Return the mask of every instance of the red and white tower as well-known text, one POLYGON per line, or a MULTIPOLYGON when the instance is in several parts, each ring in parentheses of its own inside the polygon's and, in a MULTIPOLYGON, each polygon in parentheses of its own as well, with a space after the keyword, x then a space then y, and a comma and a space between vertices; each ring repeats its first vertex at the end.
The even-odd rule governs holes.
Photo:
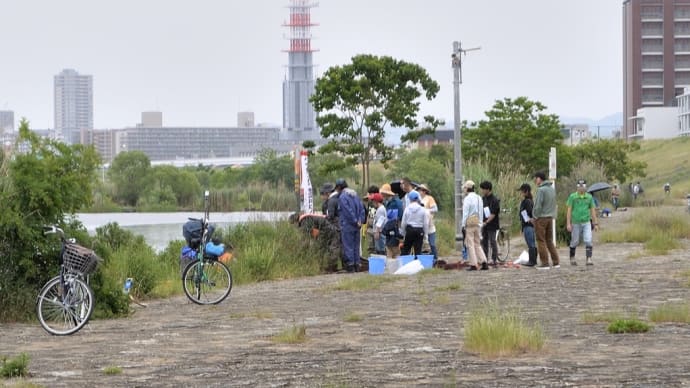
POLYGON ((316 127, 315 114, 313 107, 309 100, 314 90, 314 69, 312 54, 316 50, 311 47, 311 27, 317 25, 311 21, 311 8, 318 6, 318 3, 308 0, 289 0, 290 19, 282 25, 290 30, 286 37, 289 41, 287 73, 283 85, 283 127, 291 131, 298 131, 303 132, 299 137, 305 140, 314 140, 318 138, 319 134, 316 127))

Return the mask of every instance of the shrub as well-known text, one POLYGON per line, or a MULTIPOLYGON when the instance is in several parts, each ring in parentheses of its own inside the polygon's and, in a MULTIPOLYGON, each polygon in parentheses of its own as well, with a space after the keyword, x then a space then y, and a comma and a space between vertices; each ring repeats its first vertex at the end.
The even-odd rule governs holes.
POLYGON ((628 333, 641 333, 649 331, 651 327, 650 325, 637 319, 620 319, 610 323, 607 328, 608 332, 613 334, 628 333))
POLYGON ((294 326, 287 328, 280 333, 273 336, 272 340, 277 343, 296 344, 305 342, 307 338, 306 335, 306 325, 294 325, 294 326))
POLYGON ((470 317, 465 324, 464 344, 467 350, 477 352, 484 357, 508 356, 531 351, 537 351, 542 348, 545 340, 542 329, 536 324, 530 325, 523 319, 516 308, 502 309, 495 300, 490 300, 470 313, 470 317))
POLYGON ((0 368, 0 377, 9 378, 26 376, 27 374, 30 357, 26 353, 22 353, 18 356, 13 358, 8 358, 5 356, 1 356, 0 360, 2 364, 0 368))

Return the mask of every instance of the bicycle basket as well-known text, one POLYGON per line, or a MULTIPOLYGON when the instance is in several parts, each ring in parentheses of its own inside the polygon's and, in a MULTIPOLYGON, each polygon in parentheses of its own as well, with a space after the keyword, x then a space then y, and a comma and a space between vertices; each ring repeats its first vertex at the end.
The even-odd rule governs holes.
POLYGON ((84 247, 76 244, 66 244, 63 256, 63 265, 70 271, 78 272, 86 275, 95 272, 101 260, 95 253, 93 250, 84 247))

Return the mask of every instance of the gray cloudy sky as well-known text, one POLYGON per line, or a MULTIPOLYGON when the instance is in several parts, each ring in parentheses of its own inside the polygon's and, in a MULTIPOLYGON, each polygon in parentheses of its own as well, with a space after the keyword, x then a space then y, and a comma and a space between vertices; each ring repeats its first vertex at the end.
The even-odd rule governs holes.
MULTIPOLYGON (((163 110, 164 125, 235 126, 237 111, 254 110, 257 122, 282 124, 282 87, 287 59, 284 21, 288 19, 287 0, 59 0, 0 0, 0 32, 2 52, 0 59, 0 110, 15 110, 16 121, 25 116, 34 128, 53 128, 53 76, 66 67, 94 77, 94 123, 97 128, 129 127, 140 121, 140 111, 163 110)), ((621 0, 321 0, 311 17, 320 25, 313 29, 317 75, 331 66, 348 63, 353 55, 364 53, 390 56, 422 65, 442 87, 435 101, 423 104, 423 113, 453 120, 453 91, 450 58, 453 40, 460 40, 465 48, 480 46, 482 50, 468 53, 463 62, 462 119, 480 120, 496 99, 524 95, 547 104, 550 113, 596 119, 622 110, 621 0)))

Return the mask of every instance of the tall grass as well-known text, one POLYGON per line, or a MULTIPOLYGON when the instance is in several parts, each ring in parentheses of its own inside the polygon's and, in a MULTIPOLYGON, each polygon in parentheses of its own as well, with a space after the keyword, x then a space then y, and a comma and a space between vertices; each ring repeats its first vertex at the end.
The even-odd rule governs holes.
POLYGON ((536 324, 530 324, 521 316, 518 308, 514 307, 503 308, 496 300, 489 299, 481 306, 471 311, 470 316, 465 325, 464 346, 468 351, 477 352, 481 357, 492 358, 516 355, 521 353, 538 351, 544 346, 545 336, 541 327, 536 324))
POLYGON ((601 233, 600 240, 605 243, 612 242, 631 242, 644 243, 645 250, 649 253, 658 255, 667 254, 670 250, 682 247, 679 239, 686 239, 690 238, 690 221, 685 213, 683 214, 672 208, 639 208, 633 216, 630 222, 623 228, 615 230, 606 230, 601 233))
POLYGON ((690 304, 686 303, 666 303, 649 312, 649 319, 653 322, 667 322, 690 323, 690 304))

